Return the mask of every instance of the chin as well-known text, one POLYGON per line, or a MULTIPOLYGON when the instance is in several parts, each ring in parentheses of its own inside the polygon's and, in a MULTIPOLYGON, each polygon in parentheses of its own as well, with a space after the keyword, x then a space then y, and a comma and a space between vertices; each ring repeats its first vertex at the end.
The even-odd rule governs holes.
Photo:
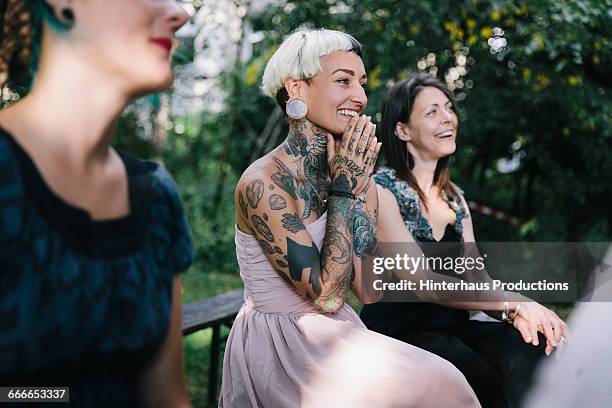
POLYGON ((159 92, 167 90, 172 86, 173 82, 173 75, 169 70, 168 72, 152 74, 147 77, 141 74, 140 80, 141 78, 140 85, 136 92, 139 96, 143 96, 152 93, 159 92), (146 78, 146 82, 142 80, 146 78))
POLYGON ((442 157, 445 157, 450 156, 454 154, 456 150, 454 147, 453 149, 449 149, 444 152, 443 151, 442 157))

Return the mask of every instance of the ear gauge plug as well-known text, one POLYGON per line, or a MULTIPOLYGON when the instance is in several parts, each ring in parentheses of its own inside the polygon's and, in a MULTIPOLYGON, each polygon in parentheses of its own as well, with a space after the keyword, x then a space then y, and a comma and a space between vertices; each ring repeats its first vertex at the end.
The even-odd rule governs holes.
POLYGON ((75 17, 73 11, 69 8, 64 8, 61 10, 61 14, 66 23, 71 24, 73 24, 75 20, 75 17))

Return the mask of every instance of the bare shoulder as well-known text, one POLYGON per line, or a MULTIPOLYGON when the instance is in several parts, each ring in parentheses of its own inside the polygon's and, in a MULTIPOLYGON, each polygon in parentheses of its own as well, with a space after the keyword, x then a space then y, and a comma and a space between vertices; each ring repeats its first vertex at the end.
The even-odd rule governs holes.
POLYGON ((291 193, 294 186, 294 175, 283 162, 273 154, 268 154, 250 165, 245 171, 237 183, 235 194, 236 215, 237 225, 243 232, 254 233, 252 226, 253 214, 263 216, 266 210, 275 212, 279 210, 283 210, 295 204, 295 198, 291 193))
POLYGON ((252 233, 251 229, 249 225, 248 213, 249 208, 257 208, 264 194, 267 182, 269 182, 271 173, 272 161, 268 156, 264 156, 251 164, 242 174, 236 186, 235 193, 236 217, 237 225, 243 232, 252 233))

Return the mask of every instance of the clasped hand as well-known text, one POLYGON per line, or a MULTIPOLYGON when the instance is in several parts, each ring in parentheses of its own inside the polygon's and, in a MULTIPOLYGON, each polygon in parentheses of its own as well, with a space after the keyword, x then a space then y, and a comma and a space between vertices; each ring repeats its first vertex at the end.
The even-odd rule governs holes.
POLYGON ((520 332, 525 342, 533 344, 535 346, 539 345, 538 332, 542 333, 546 338, 546 347, 545 352, 548 356, 556 347, 558 353, 562 351, 565 345, 566 340, 568 337, 568 326, 555 312, 533 301, 520 302, 520 306, 518 309, 518 313, 513 322, 514 327, 520 332))
POLYGON ((352 118, 342 137, 341 143, 337 152, 332 135, 328 134, 327 150, 331 181, 331 190, 349 192, 357 196, 366 190, 382 143, 378 142, 376 136, 376 125, 372 124, 369 117, 364 115, 360 117, 356 116, 352 118))

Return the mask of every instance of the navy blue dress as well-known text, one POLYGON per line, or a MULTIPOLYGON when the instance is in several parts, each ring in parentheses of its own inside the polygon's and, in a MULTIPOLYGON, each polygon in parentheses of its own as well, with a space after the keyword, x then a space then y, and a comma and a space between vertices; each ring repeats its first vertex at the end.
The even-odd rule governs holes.
POLYGON ((139 407, 135 384, 162 344, 169 326, 173 277, 190 266, 193 256, 190 234, 174 181, 162 166, 120 153, 128 174, 130 215, 109 221, 93 221, 88 213, 65 202, 49 189, 29 156, 8 133, 0 129, 0 386, 70 386, 71 407, 139 407))

